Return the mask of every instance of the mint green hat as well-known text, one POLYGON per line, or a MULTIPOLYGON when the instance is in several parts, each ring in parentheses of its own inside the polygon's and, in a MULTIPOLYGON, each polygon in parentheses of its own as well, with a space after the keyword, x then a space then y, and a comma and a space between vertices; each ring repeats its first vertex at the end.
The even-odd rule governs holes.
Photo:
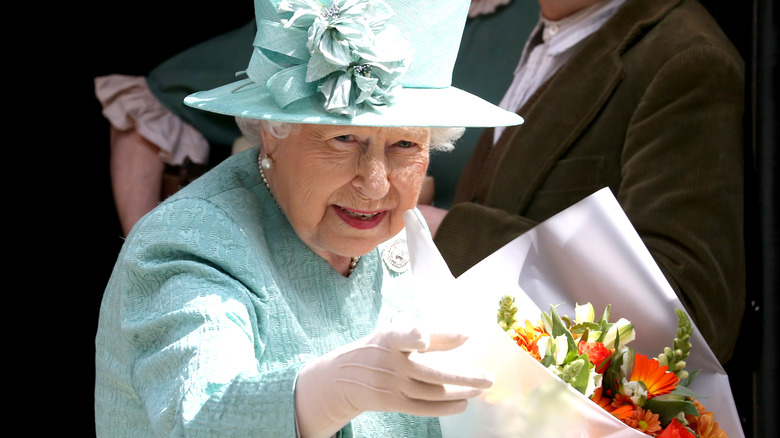
POLYGON ((253 51, 246 71, 237 73, 248 77, 211 90, 198 92, 185 98, 185 104, 207 111, 239 117, 297 123, 364 126, 485 127, 518 125, 524 121, 521 117, 451 85, 452 74, 466 19, 470 0, 255 0, 257 30, 253 51))

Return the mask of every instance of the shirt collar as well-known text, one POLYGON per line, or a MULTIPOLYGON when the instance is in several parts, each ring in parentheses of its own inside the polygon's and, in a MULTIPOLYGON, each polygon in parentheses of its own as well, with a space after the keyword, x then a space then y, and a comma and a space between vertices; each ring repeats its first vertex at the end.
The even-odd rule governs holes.
POLYGON ((539 26, 543 25, 542 41, 549 46, 548 54, 554 56, 561 54, 574 46, 599 29, 617 10, 626 0, 606 0, 587 7, 563 19, 555 21, 549 20, 541 16, 539 26))

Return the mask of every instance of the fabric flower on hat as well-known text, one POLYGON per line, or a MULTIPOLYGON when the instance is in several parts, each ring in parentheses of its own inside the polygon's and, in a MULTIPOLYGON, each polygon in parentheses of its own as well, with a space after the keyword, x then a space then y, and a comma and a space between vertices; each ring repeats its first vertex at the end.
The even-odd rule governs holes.
POLYGON ((498 7, 508 4, 512 0, 471 0, 468 16, 472 18, 481 15, 486 15, 494 13, 498 7))
POLYGON ((290 17, 283 20, 284 26, 307 29, 308 35, 306 46, 311 56, 307 65, 306 82, 323 81, 318 89, 325 97, 327 111, 354 116, 358 105, 385 105, 393 102, 392 91, 398 84, 398 78, 407 71, 412 49, 397 29, 387 24, 394 12, 383 0, 335 0, 328 6, 313 0, 281 0, 277 6, 277 12, 290 17))

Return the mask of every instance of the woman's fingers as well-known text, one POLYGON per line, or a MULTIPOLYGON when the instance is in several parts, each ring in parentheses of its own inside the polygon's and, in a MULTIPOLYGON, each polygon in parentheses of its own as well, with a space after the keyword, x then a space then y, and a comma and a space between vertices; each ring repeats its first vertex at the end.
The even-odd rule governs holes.
POLYGON ((405 325, 398 324, 387 330, 382 332, 383 343, 390 348, 398 351, 407 352, 417 351, 421 352, 430 351, 444 351, 453 349, 463 344, 468 338, 468 336, 455 330, 430 330, 418 324, 409 323, 405 325))
POLYGON ((410 381, 401 388, 401 393, 404 397, 415 400, 434 402, 465 400, 481 395, 485 389, 466 386, 430 384, 426 382, 410 381))
POLYGON ((410 326, 393 327, 393 329, 385 331, 380 334, 381 338, 378 343, 385 345, 392 350, 397 351, 404 352, 423 351, 429 348, 430 342, 430 337, 427 331, 415 325, 408 325, 410 326))
POLYGON ((421 352, 426 351, 430 352, 437 351, 447 351, 458 347, 468 340, 468 335, 454 331, 440 331, 438 332, 431 332, 429 335, 429 344, 426 350, 417 350, 421 352))
POLYGON ((434 402, 420 400, 404 397, 397 407, 397 411, 403 413, 420 416, 443 416, 461 413, 467 408, 467 400, 458 400, 434 402))
POLYGON ((451 385, 484 389, 491 387, 493 383, 493 377, 486 371, 480 368, 468 367, 450 359, 446 353, 434 356, 429 353, 424 354, 418 353, 413 353, 409 355, 409 365, 406 374, 410 379, 430 384, 443 385, 451 385))

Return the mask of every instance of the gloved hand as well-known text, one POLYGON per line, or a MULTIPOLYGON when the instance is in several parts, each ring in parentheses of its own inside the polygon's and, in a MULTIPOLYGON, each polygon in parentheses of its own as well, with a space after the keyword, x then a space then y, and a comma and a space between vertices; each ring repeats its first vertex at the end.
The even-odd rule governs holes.
POLYGON ((423 352, 451 350, 466 341, 466 335, 450 332, 429 332, 413 325, 380 330, 323 356, 303 367, 298 376, 295 395, 296 413, 300 436, 304 438, 330 437, 363 411, 398 412, 422 416, 439 416, 459 413, 466 409, 467 399, 477 396, 492 385, 492 378, 485 371, 449 372, 423 364, 423 352))

